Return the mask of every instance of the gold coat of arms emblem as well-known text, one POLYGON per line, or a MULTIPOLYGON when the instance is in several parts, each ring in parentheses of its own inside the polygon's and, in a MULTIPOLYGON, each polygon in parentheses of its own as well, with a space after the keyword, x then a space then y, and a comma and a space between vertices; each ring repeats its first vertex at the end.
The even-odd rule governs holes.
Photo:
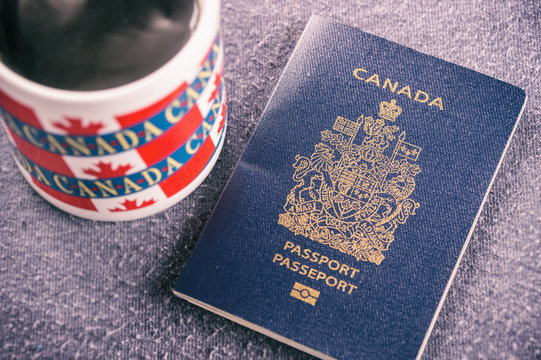
POLYGON ((283 214, 279 215, 279 223, 297 235, 301 235, 355 257, 359 261, 368 261, 379 265, 385 257, 383 253, 388 250, 395 237, 394 232, 400 224, 404 224, 421 204, 410 198, 415 189, 415 176, 422 171, 416 163, 422 148, 406 142, 406 131, 400 133, 395 121, 402 111, 395 100, 381 102, 378 117, 362 115, 355 121, 338 116, 331 130, 321 131, 321 142, 315 145, 314 153, 309 157, 300 155, 295 156, 293 180, 297 183, 287 196, 283 214), (364 133, 361 144, 353 143, 359 133, 364 133))

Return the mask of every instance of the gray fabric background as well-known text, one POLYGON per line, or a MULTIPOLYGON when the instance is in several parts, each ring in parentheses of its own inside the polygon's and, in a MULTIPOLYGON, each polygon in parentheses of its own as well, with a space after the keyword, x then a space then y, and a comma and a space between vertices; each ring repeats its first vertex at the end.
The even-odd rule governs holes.
POLYGON ((310 14, 324 15, 421 51, 476 70, 524 88, 529 97, 522 119, 492 189, 424 354, 425 359, 541 359, 541 77, 540 26, 541 2, 536 0, 431 2, 417 0, 365 2, 322 0, 295 2, 224 0, 222 12, 226 54, 225 77, 228 88, 230 116, 227 138, 221 157, 210 176, 193 194, 171 209, 147 219, 124 223, 98 223, 73 217, 56 209, 40 198, 24 181, 7 151, 8 139, 0 134, 0 145, 4 150, 0 166, 0 358, 145 358, 220 359, 233 358, 296 359, 309 357, 296 350, 176 298, 171 294, 171 287, 189 256, 233 168, 255 127, 274 86, 310 14))

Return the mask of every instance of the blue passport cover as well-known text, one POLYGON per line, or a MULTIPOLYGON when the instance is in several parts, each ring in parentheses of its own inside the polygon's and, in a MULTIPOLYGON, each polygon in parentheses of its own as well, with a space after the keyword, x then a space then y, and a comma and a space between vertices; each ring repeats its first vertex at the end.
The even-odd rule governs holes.
POLYGON ((502 81, 416 51, 326 18, 311 17, 280 79, 260 121, 192 255, 179 278, 174 291, 180 297, 321 358, 367 359, 415 358, 421 354, 474 225, 483 202, 527 98, 523 90, 502 81))

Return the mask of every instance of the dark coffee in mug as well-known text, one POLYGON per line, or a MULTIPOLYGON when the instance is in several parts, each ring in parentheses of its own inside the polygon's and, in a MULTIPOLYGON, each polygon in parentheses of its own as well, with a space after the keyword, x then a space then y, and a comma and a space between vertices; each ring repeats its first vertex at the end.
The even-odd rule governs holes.
POLYGON ((177 53, 187 41, 196 25, 198 14, 197 0, 108 0, 104 1, 86 0, 61 1, 57 0, 0 0, 0 58, 3 63, 17 73, 30 80, 51 87, 68 90, 98 90, 112 88, 132 82, 149 74, 163 65, 177 53))

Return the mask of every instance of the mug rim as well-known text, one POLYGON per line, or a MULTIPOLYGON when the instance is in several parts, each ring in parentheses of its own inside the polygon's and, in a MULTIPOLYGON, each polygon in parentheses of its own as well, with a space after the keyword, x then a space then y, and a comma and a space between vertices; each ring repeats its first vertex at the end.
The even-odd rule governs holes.
POLYGON ((159 83, 174 69, 180 66, 191 69, 199 63, 201 59, 193 57, 192 49, 200 44, 208 33, 206 29, 214 24, 219 24, 220 0, 193 0, 199 4, 198 19, 194 30, 188 40, 174 56, 157 69, 140 78, 125 84, 106 89, 92 90, 71 90, 52 87, 35 82, 19 74, 0 61, 0 81, 9 87, 31 96, 52 101, 62 101, 90 103, 130 95, 135 92, 144 91, 154 84, 159 83))

